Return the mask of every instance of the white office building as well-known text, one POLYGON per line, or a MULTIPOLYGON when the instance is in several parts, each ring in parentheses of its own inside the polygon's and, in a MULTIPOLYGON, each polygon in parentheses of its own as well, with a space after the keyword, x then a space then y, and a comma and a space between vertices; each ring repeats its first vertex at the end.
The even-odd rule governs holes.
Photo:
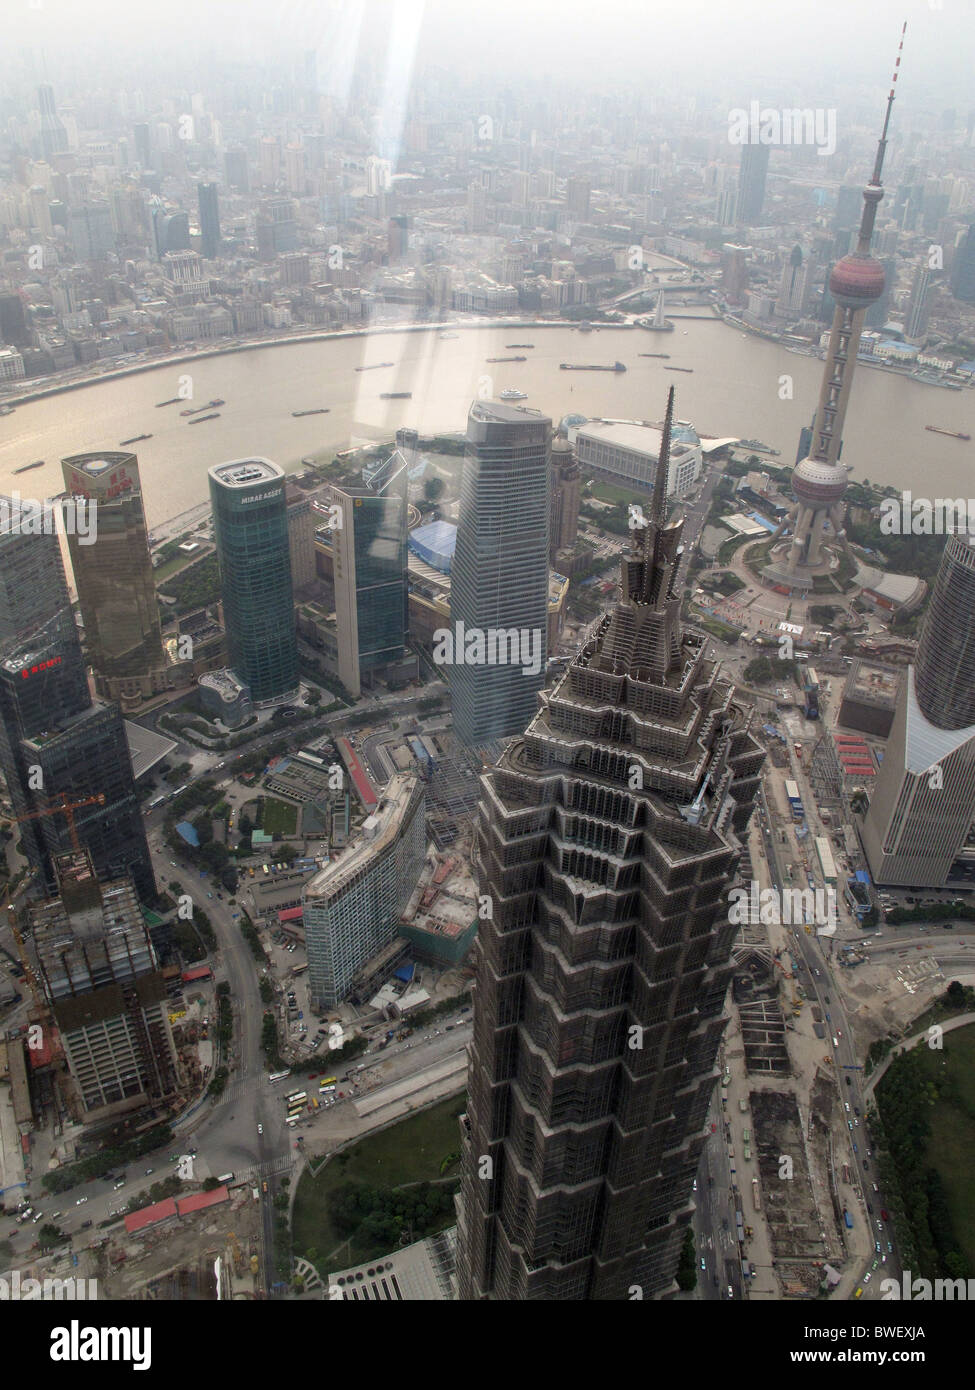
MULTIPOLYGON (((638 421, 594 419, 569 432, 570 443, 574 443, 579 464, 584 478, 596 475, 618 485, 625 485, 648 493, 652 491, 662 437, 662 430, 654 425, 638 421)), ((687 494, 700 478, 702 470, 702 446, 697 433, 687 421, 677 421, 673 428, 670 458, 666 488, 668 499, 679 499, 687 494)))

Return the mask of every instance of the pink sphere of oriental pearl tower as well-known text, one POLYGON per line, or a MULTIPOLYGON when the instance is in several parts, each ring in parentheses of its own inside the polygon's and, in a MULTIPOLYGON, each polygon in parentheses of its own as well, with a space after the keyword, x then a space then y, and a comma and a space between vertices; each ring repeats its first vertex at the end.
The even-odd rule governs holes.
POLYGON ((856 250, 837 261, 828 280, 835 307, 809 455, 798 463, 792 473, 792 488, 796 502, 786 521, 793 522, 793 537, 787 564, 789 571, 800 574, 823 564, 822 535, 828 517, 837 540, 845 546, 843 497, 847 486, 847 468, 839 463, 843 425, 857 357, 857 351, 866 310, 882 296, 885 286, 884 267, 869 253, 877 210, 883 195, 881 175, 901 53, 899 49, 872 177, 863 192, 864 206, 856 250))

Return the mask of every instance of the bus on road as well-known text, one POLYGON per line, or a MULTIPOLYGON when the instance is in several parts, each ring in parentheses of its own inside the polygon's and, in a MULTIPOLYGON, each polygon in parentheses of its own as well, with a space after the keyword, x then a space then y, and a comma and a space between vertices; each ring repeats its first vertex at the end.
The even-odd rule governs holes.
POLYGON ((291 1074, 290 1069, 286 1069, 273 1073, 271 1073, 268 1078, 270 1083, 273 1084, 279 1081, 287 1078, 291 1074))

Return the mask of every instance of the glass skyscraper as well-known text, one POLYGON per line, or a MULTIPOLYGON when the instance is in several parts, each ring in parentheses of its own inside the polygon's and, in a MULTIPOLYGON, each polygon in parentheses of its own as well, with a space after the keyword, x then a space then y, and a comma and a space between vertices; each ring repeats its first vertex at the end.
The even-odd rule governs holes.
POLYGON ((975 863, 975 837, 971 834, 975 813, 975 552, 966 534, 949 536, 922 627, 915 664, 908 668, 899 692, 889 739, 860 834, 874 881, 881 885, 940 888, 957 875, 970 879, 975 863))
POLYGON ((370 676, 404 658, 408 619, 407 547, 408 529, 408 464, 398 451, 369 473, 365 486, 358 488, 336 488, 333 493, 342 512, 342 525, 333 529, 335 602, 340 681, 348 691, 358 696, 363 683, 370 684, 370 676))
POLYGON ((248 687, 255 705, 283 699, 296 693, 299 682, 284 473, 278 465, 264 458, 251 458, 213 466, 208 472, 215 538, 220 568, 223 609, 230 666, 248 687))
POLYGON ((84 496, 97 505, 94 544, 80 544, 77 534, 68 535, 69 551, 83 620, 88 657, 97 676, 110 679, 142 676, 165 665, 160 618, 149 548, 137 456, 127 451, 78 454, 61 460, 66 490, 72 496, 84 496))
MULTIPOLYGON (((118 705, 91 699, 81 646, 71 607, 57 535, 21 531, 17 505, 0 498, 8 520, 0 535, 0 760, 17 817, 57 805, 61 798, 75 802, 102 795, 102 803, 83 807, 72 813, 79 841, 89 851, 100 877, 131 875, 142 898, 155 898, 156 890, 123 722, 118 705)), ((57 812, 23 821, 19 827, 28 859, 40 869, 50 890, 55 888, 53 857, 72 847, 66 816, 57 812)))
POLYGON ((451 690, 455 733, 460 742, 469 746, 522 732, 536 710, 538 692, 544 687, 547 649, 549 512, 551 420, 537 411, 478 400, 470 409, 456 546, 451 573, 451 659, 445 663, 451 690), (479 634, 484 640, 483 653, 476 646, 479 634))

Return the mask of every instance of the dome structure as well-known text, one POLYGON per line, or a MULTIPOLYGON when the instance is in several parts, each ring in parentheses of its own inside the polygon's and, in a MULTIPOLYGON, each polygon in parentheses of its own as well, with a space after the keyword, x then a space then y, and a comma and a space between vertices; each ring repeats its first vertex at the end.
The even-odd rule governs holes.
POLYGON ((792 488, 797 500, 819 506, 827 506, 841 499, 847 489, 847 469, 809 458, 805 458, 795 467, 792 474, 792 488))
POLYGON ((882 296, 885 285, 885 273, 882 264, 873 257, 856 253, 850 253, 837 262, 829 276, 829 290, 835 301, 844 307, 856 310, 868 307, 882 296))

